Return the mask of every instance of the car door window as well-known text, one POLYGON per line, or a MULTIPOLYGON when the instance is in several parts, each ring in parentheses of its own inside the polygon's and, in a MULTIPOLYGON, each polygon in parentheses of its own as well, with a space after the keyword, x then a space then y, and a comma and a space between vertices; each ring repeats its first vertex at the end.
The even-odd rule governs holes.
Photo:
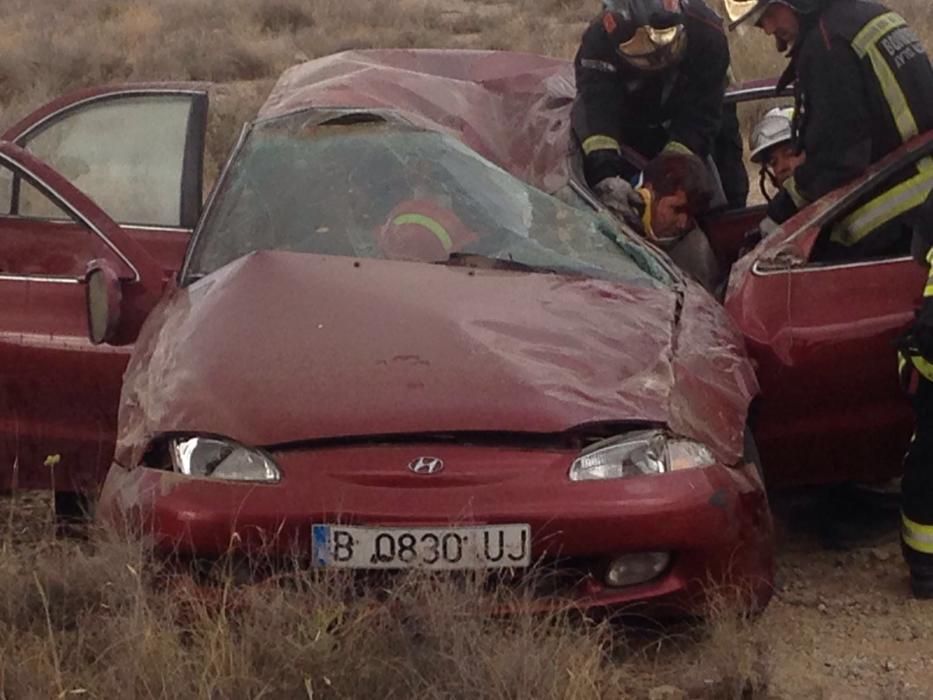
MULTIPOLYGON (((174 227, 186 225, 182 198, 183 184, 192 100, 186 95, 167 95, 154 99, 151 95, 99 101, 73 110, 65 118, 51 121, 49 125, 30 134, 23 142, 24 147, 56 169, 98 204, 114 219, 122 223, 174 227)), ((61 214, 43 195, 24 182, 19 195, 17 214, 25 217, 55 219, 61 214)))
POLYGON ((933 162, 925 149, 915 153, 908 159, 875 178, 859 190, 849 203, 841 207, 821 226, 820 233, 810 255, 810 264, 857 263, 872 260, 882 260, 909 256, 912 234, 910 212, 925 200, 933 185, 933 162))

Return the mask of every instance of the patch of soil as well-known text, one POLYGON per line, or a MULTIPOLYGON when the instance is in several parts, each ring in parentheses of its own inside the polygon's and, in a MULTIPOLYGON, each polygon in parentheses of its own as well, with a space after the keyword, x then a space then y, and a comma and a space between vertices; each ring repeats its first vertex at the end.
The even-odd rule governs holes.
POLYGON ((779 527, 779 570, 775 597, 760 621, 771 639, 771 694, 777 698, 853 698, 916 699, 933 697, 933 601, 916 601, 909 594, 907 571, 901 557, 898 532, 899 516, 896 502, 868 496, 853 489, 825 489, 778 495, 771 499, 779 527))

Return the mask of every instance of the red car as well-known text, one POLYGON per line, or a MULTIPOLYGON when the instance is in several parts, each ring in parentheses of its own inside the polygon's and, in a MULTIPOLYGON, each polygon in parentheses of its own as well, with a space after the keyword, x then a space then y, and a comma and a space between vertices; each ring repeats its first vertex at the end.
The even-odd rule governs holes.
MULTIPOLYGON (((116 395, 128 351, 85 340, 131 343, 150 310, 123 387, 118 450, 101 498, 100 515, 117 523, 144 521, 165 545, 213 555, 235 542, 302 550, 317 565, 363 567, 519 567, 543 559, 571 573, 561 593, 585 605, 615 605, 639 599, 698 606, 704 581, 731 575, 766 602, 773 566, 770 519, 745 418, 758 388, 733 327, 714 300, 681 277, 662 254, 608 222, 576 174, 566 134, 573 70, 562 60, 504 53, 378 51, 340 54, 286 72, 232 156, 181 266, 188 228, 197 220, 206 99, 203 86, 153 85, 87 93, 53 104, 4 136, 43 158, 99 203, 107 215, 53 171, 10 144, 0 146, 0 195, 8 191, 9 215, 0 219, 1 290, 0 331, 6 401, 0 451, 18 485, 72 491, 93 485, 111 459, 116 395), (417 216, 427 198, 456 217, 440 235, 417 216), (409 229, 416 260, 389 260, 382 242, 409 229), (439 259, 423 245, 446 234, 451 249, 439 259)), ((769 479, 776 483, 833 480, 886 472, 910 425, 885 344, 907 321, 923 275, 905 260, 888 282, 904 292, 885 309, 863 306, 836 323, 841 300, 882 287, 876 271, 889 263, 853 265, 853 287, 829 287, 810 300, 808 334, 794 342, 789 290, 808 267, 785 250, 855 200, 847 195, 815 204, 735 267, 727 300, 758 366, 762 391, 751 410, 769 479), (798 402, 815 379, 838 392, 808 406, 827 410, 808 421, 798 402), (885 433, 892 451, 839 451, 870 429, 885 433), (785 295, 758 288, 783 281, 785 295)), ((707 222, 722 262, 734 260, 741 236, 762 214, 746 209, 707 222)), ((922 139, 890 159, 898 167, 930 144, 922 139)), ((850 189, 880 184, 884 165, 850 189)), ((736 99, 767 97, 772 88, 735 95, 736 99)))

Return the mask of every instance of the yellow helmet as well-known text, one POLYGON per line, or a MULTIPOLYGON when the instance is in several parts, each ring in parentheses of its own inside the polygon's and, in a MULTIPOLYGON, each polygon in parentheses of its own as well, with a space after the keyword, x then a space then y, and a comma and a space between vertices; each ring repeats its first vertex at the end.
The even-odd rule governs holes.
POLYGON ((622 59, 636 69, 646 71, 662 70, 678 63, 683 57, 687 41, 682 4, 682 0, 604 0, 603 27, 622 59))

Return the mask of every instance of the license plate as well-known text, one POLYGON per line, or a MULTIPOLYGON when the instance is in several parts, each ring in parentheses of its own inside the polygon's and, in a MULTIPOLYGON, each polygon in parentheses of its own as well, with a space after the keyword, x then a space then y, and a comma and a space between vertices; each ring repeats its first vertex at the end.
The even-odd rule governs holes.
POLYGON ((526 567, 530 564, 530 526, 523 524, 515 524, 449 528, 423 527, 400 528, 314 524, 312 528, 312 553, 315 566, 360 569, 399 569, 418 568, 432 570, 513 568, 526 567))

